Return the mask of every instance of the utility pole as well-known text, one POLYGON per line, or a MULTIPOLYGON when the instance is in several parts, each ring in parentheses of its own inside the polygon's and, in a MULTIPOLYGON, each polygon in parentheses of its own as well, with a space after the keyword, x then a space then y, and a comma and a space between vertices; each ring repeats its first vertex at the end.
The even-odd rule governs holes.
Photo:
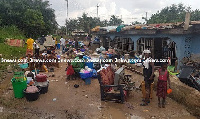
POLYGON ((146 13, 146 22, 147 20, 147 11, 146 13))
MULTIPOLYGON (((65 20, 68 20, 68 0, 66 0, 67 4, 67 19, 65 20)), ((68 32, 67 34, 68 30, 67 25, 66 23, 66 35, 68 35, 68 32)))
POLYGON ((146 24, 148 20, 147 17, 147 11, 146 13, 146 17, 142 17, 142 20, 143 18, 146 22, 146 24))
POLYGON ((99 5, 97 3, 97 19, 98 17, 98 11, 99 5))

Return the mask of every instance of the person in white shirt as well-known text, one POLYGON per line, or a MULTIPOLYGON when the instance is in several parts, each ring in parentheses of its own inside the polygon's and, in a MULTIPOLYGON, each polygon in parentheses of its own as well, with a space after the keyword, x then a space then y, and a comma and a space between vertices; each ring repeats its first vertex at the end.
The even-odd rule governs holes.
POLYGON ((33 44, 35 51, 35 55, 38 56, 39 56, 39 51, 40 49, 37 43, 35 41, 33 44))
POLYGON ((64 53, 65 47, 65 42, 66 42, 64 38, 61 36, 60 43, 60 44, 62 48, 62 52, 64 53))

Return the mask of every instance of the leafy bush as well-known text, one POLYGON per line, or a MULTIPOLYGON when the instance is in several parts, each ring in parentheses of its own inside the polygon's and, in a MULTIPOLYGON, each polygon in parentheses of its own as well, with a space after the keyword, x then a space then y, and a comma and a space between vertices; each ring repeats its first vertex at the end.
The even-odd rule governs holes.
POLYGON ((7 37, 8 38, 21 39, 25 39, 24 33, 21 31, 15 26, 8 26, 4 27, 0 27, 0 35, 1 33, 0 38, 0 43, 3 43, 7 37))

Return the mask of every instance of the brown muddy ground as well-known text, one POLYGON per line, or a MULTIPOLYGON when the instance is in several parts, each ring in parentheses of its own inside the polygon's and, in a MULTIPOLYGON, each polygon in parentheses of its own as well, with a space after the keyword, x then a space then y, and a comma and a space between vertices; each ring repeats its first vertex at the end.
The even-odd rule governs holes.
MULTIPOLYGON (((5 93, 1 96, 0 103, 0 118, 11 119, 38 119, 36 118, 43 119, 196 119, 187 111, 186 111, 185 107, 169 98, 167 98, 167 103, 166 108, 157 108, 157 99, 154 91, 154 97, 151 101, 150 105, 143 107, 140 106, 142 96, 141 91, 137 90, 132 91, 130 96, 125 104, 116 103, 112 102, 102 102, 100 99, 100 93, 99 84, 97 79, 92 79, 91 84, 89 85, 85 85, 84 81, 80 79, 72 80, 66 82, 65 84, 66 78, 65 73, 66 63, 60 64, 60 68, 56 68, 54 73, 50 72, 47 75, 49 76, 55 73, 55 77, 49 77, 48 80, 50 80, 49 92, 45 94, 41 94, 38 100, 33 102, 27 102, 25 98, 21 99, 15 99, 13 96, 13 91, 8 89, 3 92, 5 93), (75 83, 79 85, 79 88, 74 88, 75 83)), ((132 74, 133 81, 135 81, 137 87, 143 79, 140 75, 127 71, 128 74, 132 74)))

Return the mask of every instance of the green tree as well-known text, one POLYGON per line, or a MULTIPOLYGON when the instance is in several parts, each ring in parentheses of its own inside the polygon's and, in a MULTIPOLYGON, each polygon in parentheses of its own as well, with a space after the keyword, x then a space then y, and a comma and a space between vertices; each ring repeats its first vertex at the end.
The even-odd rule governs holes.
POLYGON ((115 25, 119 25, 123 23, 123 21, 116 16, 114 15, 112 15, 109 21, 109 25, 112 25, 110 26, 115 25))
POLYGON ((123 23, 123 21, 115 16, 113 16, 115 15, 111 16, 110 21, 106 20, 101 21, 100 18, 95 17, 93 18, 94 17, 90 17, 85 13, 84 12, 82 16, 77 18, 78 19, 74 19, 66 20, 66 24, 68 28, 68 32, 69 34, 73 31, 77 29, 78 30, 83 30, 85 32, 90 33, 90 30, 95 27, 98 26, 102 26, 102 27, 110 25, 121 25, 119 24, 123 23))
POLYGON ((102 26, 108 26, 109 24, 108 20, 104 20, 100 23, 102 23, 102 26))
MULTIPOLYGON (((66 20, 67 30, 68 28, 68 34, 70 34, 71 36, 72 31, 73 31, 77 29, 81 29, 79 27, 78 20, 76 19, 69 19, 71 20, 66 20)), ((66 33, 66 29, 65 27, 65 31, 66 33)), ((61 28, 63 28, 62 26, 61 28)))
POLYGON ((189 7, 185 6, 181 3, 177 5, 173 4, 170 6, 164 8, 160 11, 159 11, 155 14, 153 14, 149 20, 146 22, 150 24, 153 23, 166 23, 183 22, 185 20, 185 16, 186 12, 190 12, 191 14, 191 20, 198 21, 196 20, 200 20, 200 11, 198 10, 191 10, 191 7, 189 7))
POLYGON ((57 29, 57 25, 58 25, 55 19, 55 17, 54 10, 50 8, 49 1, 37 0, 0 0, 0 18, 2 18, 0 25, 3 26, 9 26, 14 25, 18 27, 19 29, 23 30, 27 34, 35 37, 40 36, 43 34, 53 33, 53 31, 57 29), (34 27, 30 30, 31 29, 27 28, 32 22, 34 23, 34 27), (39 26, 36 24, 40 24, 42 26, 39 26), (33 22, 33 19, 37 21, 33 22), (35 26, 36 25, 37 25, 37 27, 35 26))
POLYGON ((36 37, 40 35, 45 28, 45 23, 43 19, 42 13, 40 11, 31 9, 27 9, 27 10, 24 14, 23 21, 24 19, 25 29, 24 27, 25 32, 28 37, 36 37))
POLYGON ((191 20, 194 21, 200 21, 200 13, 199 9, 197 9, 191 12, 191 20))
POLYGON ((142 23, 138 21, 134 21, 133 23, 132 21, 132 25, 137 24, 142 24, 142 23))

